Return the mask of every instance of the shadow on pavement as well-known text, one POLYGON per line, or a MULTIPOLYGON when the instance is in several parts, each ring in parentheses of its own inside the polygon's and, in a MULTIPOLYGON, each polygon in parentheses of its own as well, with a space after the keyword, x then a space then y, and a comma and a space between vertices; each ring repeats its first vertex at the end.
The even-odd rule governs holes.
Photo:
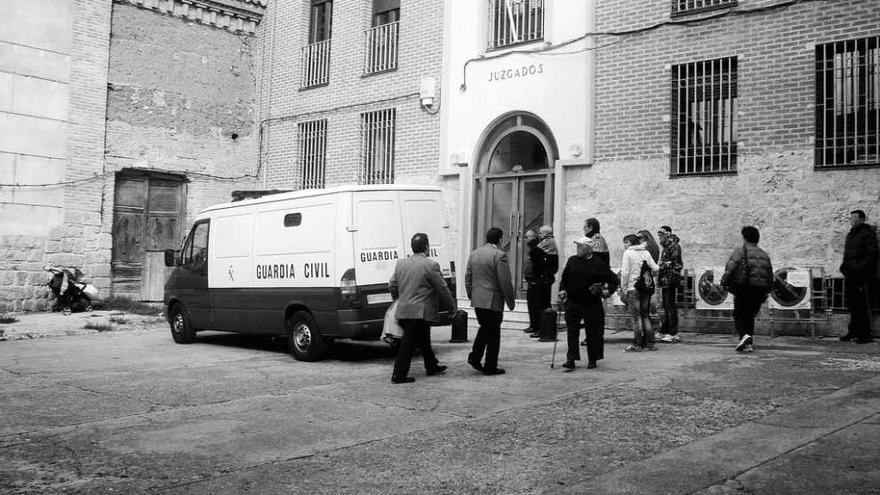
MULTIPOLYGON (((196 342, 197 343, 270 352, 276 354, 289 354, 286 338, 279 336, 253 335, 218 332, 201 332, 197 335, 196 342)), ((350 362, 383 361, 393 360, 396 355, 396 350, 386 343, 381 341, 366 341, 336 340, 330 346, 325 359, 350 362)))

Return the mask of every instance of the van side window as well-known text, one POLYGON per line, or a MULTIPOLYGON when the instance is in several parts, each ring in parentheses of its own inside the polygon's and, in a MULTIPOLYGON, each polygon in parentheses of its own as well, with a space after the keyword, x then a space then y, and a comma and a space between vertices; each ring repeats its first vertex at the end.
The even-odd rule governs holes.
POLYGON ((183 255, 183 264, 194 271, 204 269, 207 265, 209 230, 209 223, 205 222, 195 225, 185 248, 183 255))
POLYGON ((301 213, 289 213, 284 216, 284 227, 295 227, 301 225, 302 217, 301 213))

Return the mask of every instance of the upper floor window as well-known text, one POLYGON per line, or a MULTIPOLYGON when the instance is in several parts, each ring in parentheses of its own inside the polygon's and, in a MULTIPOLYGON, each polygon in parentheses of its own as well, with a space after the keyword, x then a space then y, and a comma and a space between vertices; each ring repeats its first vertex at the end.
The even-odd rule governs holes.
POLYGON ((692 175, 735 172, 737 153, 736 119, 737 105, 737 57, 726 58, 676 65, 672 67, 671 175, 692 175))
POLYGON ((399 15, 399 0, 373 0, 373 8, 372 27, 365 31, 365 45, 364 74, 369 74, 397 69, 398 49, 399 15))
POLYGON ((321 188, 325 187, 326 149, 327 119, 298 123, 298 136, 299 162, 302 180, 301 184, 303 189, 321 188))
POLYGON ((880 36, 816 45, 816 137, 815 166, 821 168, 880 165, 880 64, 880 36))
POLYGON ((361 127, 360 131, 361 143, 361 161, 359 173, 359 184, 394 184, 395 134, 396 110, 392 108, 361 114, 361 127))
POLYGON ((495 49, 515 44, 544 39, 544 0, 488 0, 490 30, 488 48, 495 49))
POLYGON ((731 7, 735 6, 737 4, 737 0, 672 0, 672 15, 682 15, 705 11, 731 7))
POLYGON ((301 58, 301 87, 305 88, 327 84, 329 80, 330 56, 330 45, 332 21, 332 10, 333 2, 329 0, 311 0, 308 44, 302 49, 301 58))

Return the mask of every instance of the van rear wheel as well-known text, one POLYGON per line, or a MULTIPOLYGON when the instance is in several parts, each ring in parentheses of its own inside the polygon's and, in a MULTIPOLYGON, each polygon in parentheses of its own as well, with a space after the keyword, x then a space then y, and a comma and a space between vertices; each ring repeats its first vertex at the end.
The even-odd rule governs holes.
POLYGON ((172 337, 175 343, 182 344, 188 344, 194 342, 196 333, 192 327, 190 320, 185 310, 181 304, 177 303, 172 306, 169 314, 170 316, 169 320, 172 337))
POLYGON ((312 316, 308 312, 300 311, 293 314, 289 321, 290 331, 289 346, 291 352, 296 359, 302 361, 317 361, 323 358, 327 349, 327 344, 321 336, 316 323, 312 316))

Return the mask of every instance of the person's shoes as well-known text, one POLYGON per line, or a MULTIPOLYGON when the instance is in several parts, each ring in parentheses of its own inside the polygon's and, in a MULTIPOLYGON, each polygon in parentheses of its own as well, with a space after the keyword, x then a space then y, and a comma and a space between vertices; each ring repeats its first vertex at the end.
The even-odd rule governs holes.
POLYGON ((875 340, 871 337, 867 337, 863 338, 856 338, 855 341, 858 344, 864 344, 873 342, 875 340))
POLYGON ((533 333, 534 331, 534 329, 530 326, 523 329, 522 330, 523 332, 528 334, 529 333, 533 333))
POLYGON ((754 347, 750 344, 745 346, 744 352, 749 353, 753 353, 754 351, 754 347))
POLYGON ((658 349, 653 345, 649 345, 648 347, 647 345, 645 349, 648 351, 657 351, 658 349))
POLYGON ((664 342, 669 342, 668 338, 672 337, 664 333, 657 333, 656 336, 656 340, 664 342))
POLYGON ((637 347, 633 345, 631 345, 623 349, 623 352, 641 352, 641 348, 637 347))
POLYGON ((567 361, 562 364, 562 368, 564 368, 563 372, 570 372, 575 370, 575 365, 574 361, 567 361))
POLYGON ((738 352, 743 352, 743 351, 747 345, 751 345, 752 343, 752 336, 747 334, 742 337, 740 341, 734 349, 738 352))
POLYGON ((533 332, 529 334, 529 337, 532 338, 536 339, 541 337, 540 333, 538 332, 533 332))
POLYGON ((679 336, 677 335, 670 335, 671 342, 674 343, 679 343, 681 340, 679 336))
POLYGON ((411 383, 415 381, 415 377, 404 377, 402 378, 392 377, 391 382, 394 384, 396 384, 411 383))
POLYGON ((448 368, 446 365, 438 365, 430 370, 426 371, 426 375, 428 376, 432 376, 440 374, 445 374, 448 368))
POLYGON ((492 367, 494 368, 486 368, 483 370, 483 374, 486 375, 498 375, 505 374, 505 370, 497 367, 492 367))
POLYGON ((582 346, 587 346, 587 339, 585 339, 579 344, 582 346))
POLYGON ((484 368, 480 361, 470 354, 467 361, 476 371, 483 372, 484 368))
POLYGON ((597 368, 597 363, 594 361, 589 361, 586 367, 588 368, 586 369, 593 369, 597 368))
POLYGON ((839 337, 839 340, 843 342, 848 342, 854 340, 854 337, 850 334, 848 333, 839 337))

